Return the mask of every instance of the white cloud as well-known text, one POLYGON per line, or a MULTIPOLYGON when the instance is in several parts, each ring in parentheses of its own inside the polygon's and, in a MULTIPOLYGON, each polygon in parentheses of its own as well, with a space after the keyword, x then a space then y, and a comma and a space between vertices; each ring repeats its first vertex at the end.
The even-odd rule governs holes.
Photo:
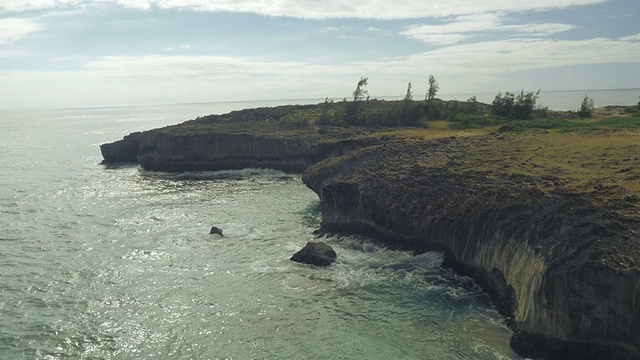
POLYGON ((640 41, 640 32, 639 34, 628 36, 620 38, 621 41, 640 41))
POLYGON ((573 25, 553 23, 531 24, 508 24, 504 14, 496 13, 492 14, 481 14, 460 16, 448 19, 446 23, 441 25, 415 25, 400 33, 412 39, 420 40, 430 44, 441 45, 450 45, 467 39, 475 35, 499 32, 510 32, 520 34, 526 34, 530 36, 544 36, 566 31, 573 29, 573 25))
POLYGON ((526 1, 502 0, 437 0, 432 1, 416 0, 404 0, 401 5, 387 0, 373 0, 365 2, 345 2, 341 0, 330 0, 324 1, 310 0, 147 0, 0 0, 0 12, 15 12, 27 10, 74 7, 99 4, 117 4, 124 7, 140 9, 150 9, 154 7, 169 9, 199 11, 218 11, 254 13, 269 16, 281 16, 308 19, 347 18, 378 19, 413 19, 429 17, 441 17, 498 12, 506 13, 558 9, 606 2, 610 0, 548 0, 526 1))
POLYGON ((40 30, 41 26, 34 19, 12 18, 0 19, 0 45, 7 44, 11 44, 18 40, 27 36, 32 33, 40 30))
POLYGON ((513 73, 522 71, 551 68, 574 65, 617 63, 629 62, 640 58, 640 43, 632 43, 601 38, 587 40, 575 41, 556 41, 545 39, 516 39, 496 41, 489 41, 449 46, 399 59, 391 59, 377 64, 378 68, 387 72, 404 73, 416 72, 427 63, 429 73, 479 75, 513 73))
POLYGON ((25 56, 26 55, 24 52, 18 51, 8 50, 4 50, 0 49, 0 58, 15 57, 25 56))
POLYGON ((189 45, 180 45, 182 46, 172 47, 166 47, 161 49, 162 52, 174 52, 178 51, 189 50, 193 48, 189 45))
POLYGON ((491 76, 530 70, 560 67, 570 65, 620 63, 640 58, 640 44, 602 38, 577 41, 557 41, 546 39, 515 39, 446 46, 434 50, 400 58, 393 58, 334 65, 297 61, 283 62, 225 56, 150 55, 140 56, 112 56, 86 62, 86 70, 107 77, 118 77, 130 79, 175 79, 184 78, 221 79, 259 78, 263 80, 269 78, 296 81, 310 81, 310 79, 334 77, 342 79, 349 76, 356 78, 361 75, 378 76, 406 74, 451 74, 473 76, 491 76))
POLYGON ((90 61, 85 65, 88 69, 100 72, 106 75, 130 78, 133 77, 138 78, 142 77, 153 78, 174 78, 213 77, 222 79, 238 77, 268 76, 299 73, 299 69, 307 65, 301 62, 268 62, 236 57, 222 56, 197 56, 175 55, 163 55, 153 54, 142 56, 112 56, 90 61))
POLYGON ((503 27, 502 30, 511 31, 515 31, 537 36, 545 36, 567 31, 571 30, 575 28, 575 26, 567 24, 555 23, 544 23, 540 24, 511 25, 503 27))
MULTIPOLYGON (((184 56, 153 54, 141 56, 113 56, 90 60, 78 59, 86 64, 82 71, 0 71, 0 83, 11 85, 0 91, 0 107, 9 107, 23 104, 32 106, 38 101, 49 106, 243 100, 298 98, 347 97, 360 76, 370 76, 369 91, 373 97, 396 94, 402 95, 408 81, 413 81, 415 94, 426 91, 426 74, 434 74, 442 84, 447 84, 446 92, 475 92, 479 89, 517 89, 521 87, 571 87, 573 83, 557 84, 553 78, 523 80, 521 72, 578 65, 627 63, 640 57, 640 43, 600 38, 580 41, 554 41, 550 39, 515 39, 448 46, 406 57, 330 65, 298 61, 272 61, 259 58, 247 58, 224 56, 184 56)), ((632 76, 613 86, 631 86, 640 79, 632 76)), ((601 79, 609 75, 604 74, 586 74, 575 79, 584 85, 583 77, 601 79)))
POLYGON ((77 0, 0 0, 0 13, 5 12, 17 12, 30 10, 47 9, 51 9, 55 8, 80 5, 84 3, 94 2, 93 1, 77 0))

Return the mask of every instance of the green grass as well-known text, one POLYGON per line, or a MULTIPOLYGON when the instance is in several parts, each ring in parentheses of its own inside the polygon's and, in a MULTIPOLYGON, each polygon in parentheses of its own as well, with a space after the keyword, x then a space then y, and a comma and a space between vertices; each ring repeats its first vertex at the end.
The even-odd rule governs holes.
POLYGON ((640 129, 640 108, 636 106, 629 106, 614 112, 605 112, 593 119, 578 119, 574 113, 545 111, 546 117, 529 120, 517 120, 491 115, 486 104, 479 111, 472 113, 464 112, 465 103, 434 101, 430 106, 441 112, 441 117, 431 118, 425 107, 424 102, 417 101, 413 102, 372 100, 360 103, 357 117, 350 118, 347 114, 347 108, 353 103, 349 102, 321 103, 314 105, 295 105, 241 110, 221 115, 211 115, 159 130, 174 135, 190 135, 217 132, 223 133, 264 135, 281 138, 298 136, 304 134, 313 139, 332 137, 339 134, 339 137, 352 136, 365 132, 382 132, 410 128, 416 131, 421 128, 437 132, 452 132, 471 131, 492 132, 496 131, 522 133, 533 130, 553 130, 562 132, 581 131, 595 131, 605 129, 640 129))
POLYGON ((487 127, 497 126, 504 125, 508 120, 499 117, 493 116, 471 116, 458 121, 454 122, 449 125, 451 129, 461 130, 466 129, 479 129, 487 127))
POLYGON ((633 129, 640 128, 640 116, 635 115, 627 117, 620 116, 606 117, 599 120, 579 120, 547 119, 521 120, 511 121, 504 125, 498 130, 501 132, 523 132, 528 130, 537 129, 551 130, 570 131, 578 130, 583 131, 592 131, 606 129, 633 129))

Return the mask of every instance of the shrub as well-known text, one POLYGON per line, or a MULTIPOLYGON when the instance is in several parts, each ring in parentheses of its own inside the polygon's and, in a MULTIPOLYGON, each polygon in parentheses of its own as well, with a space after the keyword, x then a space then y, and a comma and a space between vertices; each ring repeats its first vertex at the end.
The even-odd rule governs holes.
POLYGON ((476 95, 474 95, 467 100, 467 103, 466 112, 471 115, 474 115, 478 113, 479 107, 476 95))
POLYGON ((515 95, 507 91, 504 95, 500 92, 496 96, 492 102, 491 107, 491 113, 495 115, 506 117, 510 116, 512 112, 513 105, 515 100, 515 95))
POLYGON ((517 96, 512 93, 506 91, 504 95, 500 93, 495 97, 491 105, 491 112, 492 114, 504 117, 511 117, 517 119, 530 119, 536 106, 536 104, 540 91, 526 93, 522 90, 517 96))
POLYGON ((539 96, 540 90, 536 92, 530 92, 525 94, 523 90, 521 90, 521 93, 517 95, 515 103, 513 109, 513 116, 517 119, 529 119, 533 113, 533 111, 536 105, 536 102, 539 96))
POLYGON ((586 94, 581 104, 578 114, 581 118, 589 118, 593 116, 594 107, 594 103, 593 98, 588 98, 590 97, 586 94))
POLYGON ((308 128, 311 124, 311 120, 303 114, 288 114, 279 119, 279 125, 287 129, 297 129, 308 128))

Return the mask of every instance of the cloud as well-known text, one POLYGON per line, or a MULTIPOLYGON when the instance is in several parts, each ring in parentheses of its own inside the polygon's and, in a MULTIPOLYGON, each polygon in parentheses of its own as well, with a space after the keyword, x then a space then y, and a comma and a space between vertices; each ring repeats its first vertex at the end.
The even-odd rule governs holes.
POLYGON ((429 51, 402 57, 330 65, 303 61, 272 61, 254 58, 203 55, 199 56, 155 54, 140 56, 110 56, 86 62, 85 69, 107 77, 138 78, 160 78, 169 79, 182 78, 231 79, 250 78, 297 79, 311 79, 327 77, 341 78, 363 74, 373 76, 432 73, 477 76, 499 75, 531 70, 553 68, 571 65, 617 63, 628 62, 640 56, 640 44, 602 38, 575 41, 542 39, 512 39, 445 46, 429 51))
POLYGON ((640 41, 640 32, 639 34, 628 36, 620 38, 621 41, 640 41))
POLYGON ((142 77, 153 78, 185 78, 202 77, 224 79, 239 77, 270 76, 279 75, 290 75, 299 73, 301 68, 305 67, 307 63, 299 62, 271 62, 228 56, 213 56, 207 55, 199 56, 150 54, 142 56, 111 56, 87 62, 86 68, 111 76, 130 78, 133 77, 138 78, 142 77))
POLYGON ((162 52, 176 52, 180 51, 191 50, 192 48, 192 46, 188 45, 180 45, 182 46, 172 47, 166 47, 161 49, 162 52))
POLYGON ((554 23, 530 24, 508 24, 505 15, 500 13, 494 13, 492 14, 485 14, 467 15, 444 19, 445 24, 437 25, 417 25, 411 26, 401 33, 410 38, 420 40, 430 44, 439 45, 449 45, 454 44, 478 35, 500 32, 510 32, 522 35, 535 36, 545 36, 574 29, 573 25, 554 23))
POLYGON ((548 0, 526 1, 500 0, 440 0, 436 1, 404 0, 401 6, 387 0, 373 0, 365 2, 345 2, 341 0, 329 0, 325 1, 309 0, 146 0, 5 0, 0 3, 0 12, 16 12, 28 10, 79 7, 90 5, 116 4, 127 8, 142 9, 157 8, 196 11, 253 13, 268 16, 279 16, 308 19, 352 18, 389 20, 402 19, 433 18, 496 12, 508 12, 542 11, 594 4, 607 2, 611 0, 548 0))
POLYGON ((41 28, 40 24, 36 21, 32 19, 16 18, 5 18, 0 20, 0 45, 11 44, 18 40, 27 36, 32 33, 40 30, 41 28))
POLYGON ((392 59, 374 64, 362 66, 368 67, 376 65, 378 69, 399 74, 417 72, 425 64, 429 64, 429 72, 441 74, 464 74, 468 76, 514 73, 521 71, 554 68, 572 65, 580 65, 630 62, 640 57, 640 43, 632 43, 602 38, 574 41, 557 41, 546 39, 514 39, 495 41, 486 41, 468 44, 462 44, 444 47, 403 58, 392 59))
MULTIPOLYGON (((37 100, 47 106, 209 101, 303 98, 347 97, 360 76, 370 76, 370 92, 374 97, 392 94, 402 95, 408 81, 413 81, 415 93, 420 93, 428 74, 434 74, 442 84, 448 84, 446 92, 476 92, 480 89, 528 86, 545 86, 571 88, 574 83, 557 84, 550 78, 540 85, 535 80, 523 83, 518 72, 540 70, 580 65, 629 63, 640 56, 640 43, 602 38, 576 41, 556 41, 549 39, 513 39, 446 46, 409 56, 329 65, 308 61, 277 61, 261 58, 204 55, 194 56, 167 54, 152 54, 137 56, 110 56, 93 59, 79 58, 73 60, 84 64, 83 70, 67 71, 6 71, 0 70, 0 83, 8 84, 5 97, 0 96, 0 106, 10 107, 22 104, 32 106, 37 100)), ((584 84, 584 77, 604 75, 595 73, 573 79, 584 84)), ((627 76, 623 86, 636 80, 627 76)))

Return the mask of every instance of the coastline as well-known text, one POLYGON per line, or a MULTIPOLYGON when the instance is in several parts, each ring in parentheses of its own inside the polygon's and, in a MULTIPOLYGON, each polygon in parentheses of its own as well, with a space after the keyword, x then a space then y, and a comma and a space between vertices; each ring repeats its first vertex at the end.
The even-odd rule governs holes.
POLYGON ((227 116, 209 116, 172 127, 138 133, 113 144, 101 146, 106 163, 137 162, 149 170, 177 171, 248 167, 271 167, 291 172, 304 172, 303 181, 321 197, 322 231, 374 234, 422 252, 430 248, 446 253, 445 265, 474 278, 490 296, 515 333, 511 346, 526 356, 554 358, 600 358, 605 355, 623 359, 640 359, 640 337, 634 329, 640 328, 640 310, 634 299, 640 298, 640 257, 637 185, 640 160, 623 154, 637 154, 640 135, 635 129, 616 132, 566 134, 537 132, 521 134, 480 134, 468 131, 400 130, 329 127, 322 130, 316 127, 289 128, 279 120, 286 114, 311 111, 323 105, 246 110, 227 116))

